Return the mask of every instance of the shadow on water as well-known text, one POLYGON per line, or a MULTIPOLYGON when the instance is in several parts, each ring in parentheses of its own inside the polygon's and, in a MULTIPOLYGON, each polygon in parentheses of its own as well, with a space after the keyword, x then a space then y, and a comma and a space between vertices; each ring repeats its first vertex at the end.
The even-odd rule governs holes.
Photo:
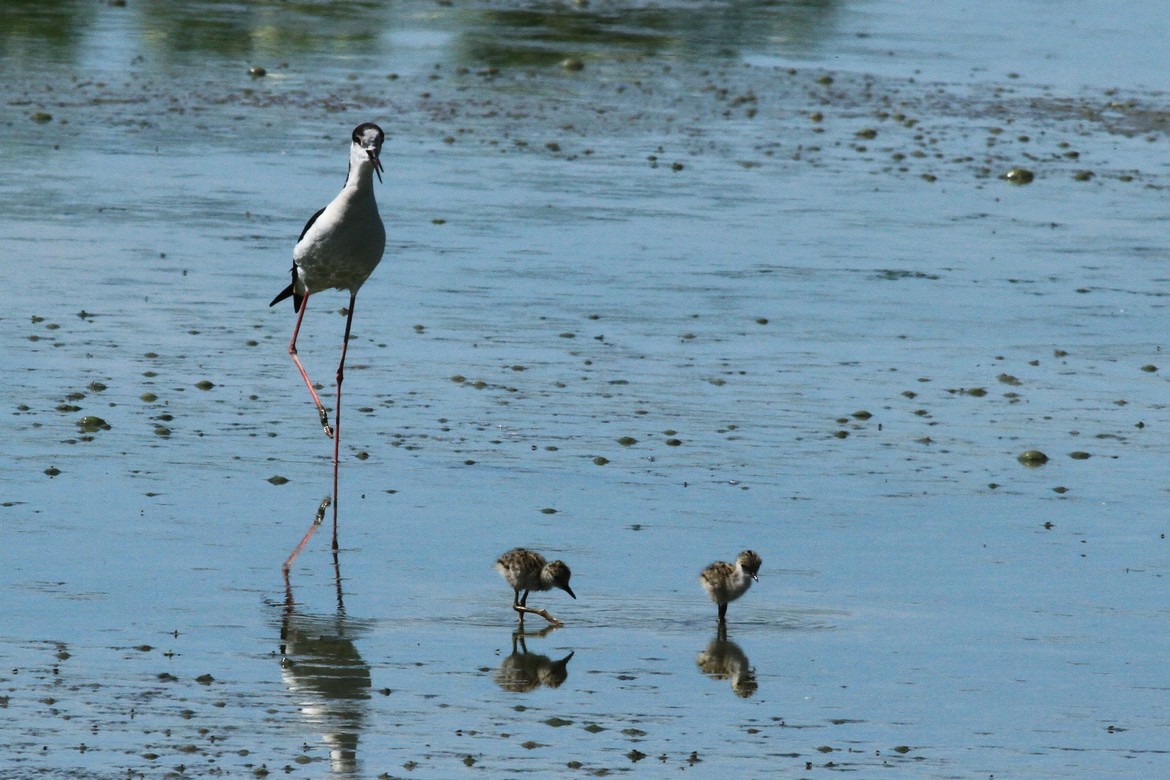
POLYGON ((815 48, 831 34, 839 4, 836 0, 813 0, 805 2, 774 2, 680 3, 667 6, 633 6, 613 3, 575 4, 548 2, 521 4, 517 7, 487 10, 468 20, 458 48, 464 60, 500 67, 535 66, 554 64, 570 56, 618 57, 663 55, 718 60, 738 56, 743 50, 779 46, 793 56, 815 48))
POLYGON ((79 58, 84 44, 84 34, 95 22, 97 5, 83 0, 59 0, 55 2, 40 2, 36 0, 6 0, 0 7, 0 37, 2 58, 17 63, 35 60, 73 61, 79 58))
MULTIPOLYGON (((519 2, 462 8, 444 4, 372 2, 345 3, 227 2, 112 4, 105 8, 73 0, 40 3, 17 0, 0 7, 0 39, 4 60, 17 67, 44 60, 74 62, 93 54, 83 51, 96 30, 113 25, 143 44, 142 54, 175 63, 197 62, 206 67, 208 55, 227 61, 263 56, 294 58, 302 54, 401 56, 401 44, 388 33, 411 32, 425 15, 427 28, 452 36, 454 59, 470 66, 520 67, 554 64, 568 58, 616 58, 664 55, 692 59, 724 60, 750 50, 779 50, 798 57, 815 51, 832 37, 842 3, 838 0, 791 0, 767 2, 688 2, 654 5, 601 2, 519 2)), ((122 47, 116 47, 118 62, 131 60, 122 47)))
POLYGON ((571 651, 561 659, 555 660, 543 654, 529 652, 526 646, 526 637, 536 637, 543 638, 559 627, 550 625, 540 631, 526 633, 519 629, 512 633, 512 654, 504 659, 495 671, 494 678, 499 687, 506 691, 518 693, 531 692, 541 687, 558 688, 565 682, 568 676, 568 664, 576 652, 571 651))
MULTIPOLYGON (((295 600, 288 569, 284 569, 285 599, 279 620, 281 667, 284 683, 296 701, 299 712, 308 725, 321 730, 323 740, 329 751, 332 774, 345 777, 358 775, 358 744, 367 714, 367 703, 370 697, 371 675, 369 664, 363 659, 354 641, 370 627, 370 622, 351 618, 346 614, 338 551, 333 550, 333 561, 336 592, 336 611, 332 614, 315 614, 304 611, 295 600)), ((324 502, 318 515, 318 521, 328 503, 324 502)))
POLYGON ((323 49, 342 50, 351 53, 372 53, 378 51, 381 32, 392 23, 393 4, 377 2, 317 3, 256 2, 244 4, 232 2, 205 2, 196 4, 170 3, 144 4, 136 13, 146 39, 156 42, 163 53, 181 58, 189 54, 237 57, 258 53, 285 54, 323 49))
POLYGON ((716 636, 710 642, 705 649, 698 654, 696 662, 701 672, 715 680, 728 680, 734 693, 741 698, 749 698, 756 693, 758 686, 755 670, 751 666, 747 656, 738 644, 728 639, 726 625, 722 624, 718 627, 716 636))

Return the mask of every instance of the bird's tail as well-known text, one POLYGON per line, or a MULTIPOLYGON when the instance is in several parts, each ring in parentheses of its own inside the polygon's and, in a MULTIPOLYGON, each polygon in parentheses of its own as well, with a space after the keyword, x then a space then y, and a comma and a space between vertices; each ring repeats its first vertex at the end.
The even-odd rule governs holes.
POLYGON ((290 297, 293 297, 294 307, 294 312, 299 312, 301 307, 304 296, 296 293, 295 289, 296 275, 296 268, 294 264, 292 271, 293 281, 270 302, 270 307, 290 297))

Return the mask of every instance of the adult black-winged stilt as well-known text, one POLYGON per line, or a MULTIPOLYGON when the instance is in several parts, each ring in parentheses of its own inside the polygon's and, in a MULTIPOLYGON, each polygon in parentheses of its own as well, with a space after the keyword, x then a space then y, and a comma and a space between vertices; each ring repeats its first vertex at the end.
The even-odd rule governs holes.
POLYGON ((334 439, 333 478, 334 549, 337 549, 338 465, 339 461, 341 394, 345 362, 357 292, 379 263, 384 253, 385 231, 377 206, 373 186, 374 174, 381 180, 382 165, 379 158, 384 139, 383 129, 372 123, 364 123, 353 129, 347 178, 344 187, 332 201, 308 220, 294 249, 291 283, 272 300, 270 307, 291 296, 297 317, 288 350, 315 404, 324 433, 334 439), (349 290, 350 297, 340 360, 337 371, 337 400, 334 425, 330 427, 328 415, 297 353, 296 342, 311 294, 328 289, 349 290))

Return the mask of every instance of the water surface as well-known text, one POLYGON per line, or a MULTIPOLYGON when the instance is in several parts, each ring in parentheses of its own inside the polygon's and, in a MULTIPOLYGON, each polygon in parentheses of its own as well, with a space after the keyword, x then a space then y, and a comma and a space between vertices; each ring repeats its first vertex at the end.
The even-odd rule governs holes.
MULTIPOLYGON (((245 775, 344 777, 698 772, 806 776, 833 770, 905 777, 1155 777, 1167 763, 1164 418, 1165 72, 1151 57, 1167 20, 1154 6, 1119 20, 1088 4, 830 3, 621 5, 205 4, 184 11, 71 3, 16 5, 4 10, 0 228, 8 277, 0 317, 7 366, 0 383, 10 416, 2 474, 4 626, 0 633, 6 776, 245 775), (347 374, 338 554, 330 550, 330 516, 284 579, 281 565, 331 489, 330 450, 286 352, 293 313, 265 305, 285 283, 291 248, 305 218, 337 192, 349 129, 365 120, 388 129, 379 199, 390 237, 386 260, 359 295, 347 374), (577 596, 534 594, 566 627, 518 639, 494 558, 519 544, 568 560, 577 596), (732 607, 724 638, 696 581, 699 568, 750 546, 764 557, 760 583, 732 607), (1024 187, 999 178, 1018 166, 1035 173, 1024 187), (1031 448, 1050 456, 1038 469, 1016 460, 1031 448)), ((315 296, 299 346, 330 401, 345 296, 315 296)))

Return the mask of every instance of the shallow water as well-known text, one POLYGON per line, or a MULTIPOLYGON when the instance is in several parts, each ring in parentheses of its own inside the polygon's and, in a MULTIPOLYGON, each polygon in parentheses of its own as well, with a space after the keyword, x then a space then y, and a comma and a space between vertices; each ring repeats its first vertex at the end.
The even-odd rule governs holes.
MULTIPOLYGON (((187 12, 69 3, 9 7, 3 20, 0 224, 7 274, 0 325, 8 367, 0 382, 11 415, 2 474, 0 705, 4 776, 280 775, 341 777, 718 772, 936 777, 1156 777, 1168 761, 1164 411, 1165 77, 1157 52, 1169 15, 1153 6, 1118 21, 1089 3, 916 7, 890 2, 771 5, 358 5, 346 10, 207 2, 187 12), (280 568, 330 490, 330 451, 286 352, 293 313, 265 305, 285 283, 291 247, 306 217, 337 192, 348 129, 370 119, 389 130, 380 202, 390 237, 386 260, 359 296, 347 375, 337 556, 327 518, 285 580, 280 568), (566 627, 518 642, 495 556, 522 544, 569 561, 577 596, 534 594, 566 627), (726 642, 696 581, 700 567, 750 545, 764 557, 760 583, 731 607, 726 642), (1014 166, 1035 171, 1025 187, 999 178, 1014 166), (1037 469, 1016 460, 1030 448, 1051 458, 1037 469)), ((330 406, 344 296, 314 296, 299 348, 330 406)))

